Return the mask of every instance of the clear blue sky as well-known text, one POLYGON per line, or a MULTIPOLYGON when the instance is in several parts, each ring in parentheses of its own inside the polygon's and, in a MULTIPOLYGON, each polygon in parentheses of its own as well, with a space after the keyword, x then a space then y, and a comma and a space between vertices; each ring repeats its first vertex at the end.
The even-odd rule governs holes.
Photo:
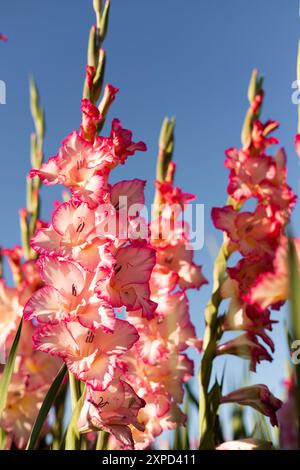
MULTIPOLYGON (((246 91, 251 70, 256 66, 265 76, 266 97, 262 118, 273 118, 282 122, 278 135, 288 154, 289 180, 297 194, 299 183, 299 165, 293 149, 293 140, 296 129, 296 108, 291 101, 291 85, 295 78, 297 41, 300 31, 298 0, 138 0, 112 0, 110 28, 105 46, 108 55, 106 79, 121 90, 109 117, 120 117, 125 126, 131 128, 138 140, 143 139, 148 145, 148 153, 131 158, 126 166, 115 172, 114 178, 122 179, 136 177, 148 180, 147 195, 148 203, 152 201, 158 133, 164 115, 176 115, 176 144, 175 159, 178 164, 177 183, 186 190, 197 194, 197 202, 205 203, 205 225, 206 247, 196 254, 197 262, 203 264, 206 277, 211 278, 212 261, 209 246, 220 241, 220 234, 215 231, 210 222, 210 207, 224 205, 227 173, 223 166, 224 149, 239 144, 241 126, 247 105, 246 91)), ((1 224, 0 243, 10 247, 19 242, 18 209, 25 205, 25 177, 29 170, 29 136, 33 128, 29 112, 28 91, 28 77, 31 72, 37 80, 46 111, 47 131, 45 150, 47 158, 55 154, 62 139, 79 124, 80 116, 79 110, 86 57, 86 47, 89 29, 94 20, 91 1, 83 0, 44 1, 36 0, 1 0, 0 32, 9 35, 9 43, 0 43, 0 79, 5 81, 7 86, 7 104, 0 107, 0 148, 1 168, 0 201, 1 224)), ((276 327, 273 336, 276 342, 275 362, 261 365, 253 380, 268 383, 274 391, 280 394, 282 377, 284 373, 286 346, 282 328, 276 327)), ((203 311, 211 286, 190 295, 192 316, 200 335, 203 330, 203 311)), ((47 219, 54 198, 61 195, 60 189, 45 188, 43 192, 43 216, 47 219)), ((226 372, 232 377, 227 382, 227 387, 238 385, 242 361, 232 360, 226 372)), ((299 232, 299 208, 294 215, 294 228, 299 232)), ((284 318, 287 310, 283 310, 274 317, 284 318)))

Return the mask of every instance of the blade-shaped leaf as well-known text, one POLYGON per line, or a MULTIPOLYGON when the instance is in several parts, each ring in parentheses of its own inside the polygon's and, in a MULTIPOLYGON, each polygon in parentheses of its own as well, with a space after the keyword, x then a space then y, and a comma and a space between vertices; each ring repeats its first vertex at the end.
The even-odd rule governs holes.
MULTIPOLYGON (((290 235, 289 240, 289 257, 288 255, 289 263, 289 273, 290 277, 289 281, 290 289, 290 302, 291 324, 291 336, 294 341, 300 339, 300 288, 299 290, 300 282, 300 278, 298 268, 298 261, 294 243, 292 238, 290 235)), ((298 431, 298 442, 300 446, 300 364, 295 364, 296 380, 296 394, 295 394, 297 402, 298 431)))
POLYGON ((2 375, 0 383, 0 418, 2 414, 6 404, 8 390, 11 379, 13 373, 17 352, 18 346, 22 329, 23 319, 21 319, 19 326, 17 331, 10 351, 9 356, 2 375))
POLYGON ((39 413, 35 421, 29 440, 27 445, 26 450, 33 450, 35 446, 41 431, 50 409, 53 404, 56 397, 58 391, 67 371, 66 365, 63 365, 57 375, 51 386, 48 391, 40 409, 39 413))

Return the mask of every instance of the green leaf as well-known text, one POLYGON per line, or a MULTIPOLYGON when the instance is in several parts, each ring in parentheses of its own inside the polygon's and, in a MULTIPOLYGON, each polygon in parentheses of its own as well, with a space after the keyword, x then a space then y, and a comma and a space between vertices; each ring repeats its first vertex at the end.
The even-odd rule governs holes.
POLYGON ((292 334, 293 340, 300 339, 300 288, 299 290, 300 283, 300 279, 298 269, 298 263, 297 256, 294 244, 292 238, 289 238, 289 262, 290 284, 290 294, 291 318, 291 322, 292 334))
MULTIPOLYGON (((290 304, 291 326, 291 338, 294 340, 300 340, 300 288, 299 290, 300 282, 300 278, 298 268, 298 260, 292 236, 288 237, 288 244, 289 248, 288 252, 289 266, 290 304)), ((300 446, 300 364, 295 364, 296 380, 296 392, 295 394, 297 402, 298 433, 298 442, 300 446)))
POLYGON ((51 386, 48 391, 40 409, 39 413, 35 421, 29 440, 27 445, 26 450, 33 450, 36 444, 42 428, 49 412, 49 411, 53 404, 61 384, 64 378, 67 371, 66 365, 63 365, 57 375, 51 386))
POLYGON ((9 386, 14 369, 18 346, 22 329, 23 319, 21 319, 19 326, 14 339, 12 347, 9 354, 8 360, 6 364, 1 378, 0 385, 0 417, 1 417, 6 404, 8 391, 9 386))
POLYGON ((77 424, 81 410, 84 400, 85 394, 85 390, 84 390, 75 407, 74 408, 70 423, 69 424, 66 434, 65 443, 65 450, 79 450, 80 448, 80 434, 78 429, 77 424))
POLYGON ((6 442, 7 435, 5 431, 2 429, 0 429, 0 450, 4 450, 6 442))
POLYGON ((102 430, 98 432, 98 436, 96 446, 96 450, 107 450, 108 443, 110 435, 108 432, 102 430))
POLYGON ((187 384, 186 382, 185 387, 187 394, 188 399, 197 409, 198 411, 199 407, 199 402, 195 395, 194 394, 188 382, 187 384))

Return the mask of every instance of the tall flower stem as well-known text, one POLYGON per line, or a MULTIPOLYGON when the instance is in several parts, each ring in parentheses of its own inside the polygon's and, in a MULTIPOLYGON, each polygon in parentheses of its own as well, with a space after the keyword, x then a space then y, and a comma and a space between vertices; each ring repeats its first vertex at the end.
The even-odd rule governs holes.
MULTIPOLYGON (((226 277, 227 262, 230 256, 229 247, 229 241, 225 233, 223 237, 223 242, 215 262, 213 276, 213 288, 211 297, 206 307, 205 314, 205 329, 203 343, 203 356, 200 367, 199 374, 199 428, 200 440, 199 449, 214 449, 216 442, 216 419, 220 402, 220 388, 217 382, 210 388, 212 373, 213 362, 216 356, 216 351, 217 345, 222 335, 222 330, 218 316, 220 305, 222 301, 221 290, 224 281, 226 277)), ((262 78, 259 78, 257 70, 254 70, 251 77, 248 92, 248 98, 250 105, 245 118, 241 136, 242 143, 244 147, 250 142, 252 129, 254 121, 259 117, 263 92, 262 86, 263 82, 262 78)), ((227 205, 232 205, 235 210, 240 209, 230 197, 227 202, 227 205)))
POLYGON ((205 320, 206 324, 203 343, 203 347, 204 353, 199 373, 199 421, 200 443, 200 449, 213 449, 215 446, 214 436, 215 426, 215 417, 218 407, 211 401, 211 397, 209 391, 213 362, 216 355, 216 346, 222 334, 218 324, 218 314, 219 306, 222 300, 220 290, 225 277, 228 257, 228 244, 227 237, 225 236, 215 263, 214 270, 214 275, 213 292, 205 311, 205 320))

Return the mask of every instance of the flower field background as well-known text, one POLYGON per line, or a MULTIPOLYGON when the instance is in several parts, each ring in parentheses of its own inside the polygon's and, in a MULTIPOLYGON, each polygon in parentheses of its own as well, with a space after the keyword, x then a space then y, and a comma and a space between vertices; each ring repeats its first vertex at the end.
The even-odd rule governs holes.
POLYGON ((42 6, 35 0, 14 9, 8 3, 1 9, 1 80, 6 86, 6 103, 0 107, 1 130, 2 182, 0 190, 2 265, 6 281, 1 281, 0 300, 1 375, 0 402, 1 448, 105 449, 188 448, 298 448, 297 382, 300 378, 291 343, 299 338, 298 245, 291 240, 299 234, 299 161, 297 87, 297 52, 299 32, 298 1, 237 2, 190 2, 188 9, 180 2, 99 2, 55 2, 42 6), (180 227, 178 220, 185 204, 204 204, 204 226, 180 227), (131 204, 157 203, 149 226, 139 208, 123 219, 119 196, 126 196, 131 204), (191 251, 187 240, 190 228, 203 233, 204 246, 191 251), (169 223, 165 239, 160 232, 169 223), (112 229, 114 220, 119 231, 117 236, 112 229), (28 72, 31 76, 28 97, 28 72))

